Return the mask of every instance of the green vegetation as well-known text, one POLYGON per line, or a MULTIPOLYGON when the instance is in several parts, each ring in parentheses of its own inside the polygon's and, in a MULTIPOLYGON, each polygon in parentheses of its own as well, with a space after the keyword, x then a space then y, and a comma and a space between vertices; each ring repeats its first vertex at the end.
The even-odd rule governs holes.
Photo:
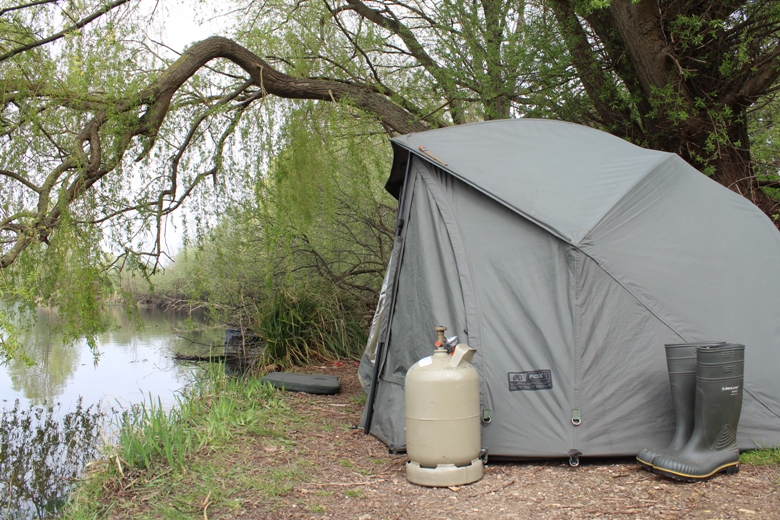
POLYGON ((301 419, 291 411, 279 392, 253 377, 229 377, 219 370, 213 370, 206 380, 200 381, 182 395, 170 410, 165 410, 159 402, 150 401, 127 411, 120 419, 116 444, 108 448, 104 459, 93 464, 77 492, 73 496, 63 517, 73 519, 92 518, 107 515, 125 516, 124 508, 130 508, 148 518, 187 518, 208 508, 232 510, 241 505, 233 496, 236 491, 248 491, 270 500, 286 492, 296 483, 306 481, 305 463, 301 461, 283 465, 276 464, 260 467, 240 457, 240 446, 252 446, 252 450, 265 450, 270 454, 289 448, 293 443, 284 435, 285 428, 301 419), (132 487, 147 499, 143 507, 133 504, 125 504, 117 498, 121 491, 132 487))
POLYGON ((267 425, 273 424, 272 415, 289 411, 286 405, 269 385, 261 384, 259 378, 246 376, 237 378, 226 376, 221 366, 217 365, 212 368, 208 381, 200 380, 178 398, 174 406, 167 411, 160 401, 155 402, 150 396, 149 401, 124 412, 121 416, 116 447, 117 471, 121 474, 140 469, 154 473, 156 468, 160 466, 175 470, 183 468, 186 461, 205 446, 217 446, 225 442, 236 428, 242 428, 245 434, 274 438, 280 435, 267 425))
POLYGON ((123 287, 139 301, 207 306, 216 320, 246 327, 266 343, 262 365, 302 365, 315 361, 360 357, 365 343, 367 325, 376 301, 393 239, 395 201, 380 188, 388 167, 386 143, 376 135, 359 132, 329 107, 309 103, 303 108, 292 113, 279 132, 286 146, 269 168, 268 176, 255 186, 255 196, 228 209, 215 227, 183 250, 169 268, 147 280, 137 276, 123 278, 123 287))
POLYGON ((307 364, 315 360, 347 358, 358 359, 365 345, 366 335, 364 331, 365 326, 362 313, 349 312, 338 299, 326 294, 306 294, 300 297, 286 293, 279 293, 268 305, 260 317, 258 331, 266 342, 264 354, 267 361, 279 364, 283 366, 307 364))
MULTIPOLYGON (((347 312, 357 318, 375 293, 393 234, 392 202, 380 191, 390 156, 387 136, 513 116, 556 118, 597 127, 635 143, 677 153, 717 181, 751 199, 770 216, 777 215, 780 180, 778 169, 777 91, 780 78, 780 11, 774 1, 698 2, 638 0, 529 0, 518 2, 293 2, 283 0, 237 6, 202 4, 224 23, 223 34, 174 52, 150 32, 169 15, 164 6, 149 13, 139 0, 48 2, 3 3, 0 16, 0 274, 0 300, 15 300, 19 312, 42 304, 59 309, 66 337, 92 336, 102 330, 101 302, 124 296, 115 270, 121 270, 126 289, 152 295, 151 301, 204 302, 238 324, 256 327, 281 292, 296 302, 307 302, 312 294, 328 292, 333 312, 347 312), (184 208, 191 217, 177 221, 187 243, 170 275, 154 276, 167 254, 163 230, 177 224, 172 218, 184 208)), ((0 312, 0 348, 6 356, 24 356, 11 318, 0 312)), ((278 359, 290 364, 309 355, 301 351, 278 359)))
POLYGON ((0 515, 7 520, 19 520, 29 518, 36 518, 55 513, 62 508, 73 486, 72 482, 79 477, 85 465, 97 454, 105 415, 96 405, 83 407, 80 399, 73 410, 63 414, 59 407, 41 406, 20 407, 18 400, 12 408, 0 410, 0 430, 2 437, 0 444, 0 515))
POLYGON ((775 448, 773 449, 760 449, 752 450, 741 453, 740 458, 740 463, 757 466, 762 466, 771 465, 780 467, 780 448, 775 448))

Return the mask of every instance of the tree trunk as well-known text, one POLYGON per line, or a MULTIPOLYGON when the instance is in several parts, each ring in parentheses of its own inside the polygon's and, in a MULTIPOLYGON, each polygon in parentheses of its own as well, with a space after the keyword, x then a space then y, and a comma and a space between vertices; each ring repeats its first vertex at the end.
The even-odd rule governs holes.
MULTIPOLYGON (((779 203, 764 193, 755 178, 751 163, 749 136, 747 126, 746 115, 743 110, 727 128, 727 135, 713 136, 712 122, 704 116, 688 119, 680 132, 679 148, 667 150, 677 153, 693 166, 702 171, 711 174, 711 178, 729 189, 747 198, 769 216, 777 214, 780 209, 779 203)), ((780 229, 780 221, 774 220, 774 225, 780 229)))

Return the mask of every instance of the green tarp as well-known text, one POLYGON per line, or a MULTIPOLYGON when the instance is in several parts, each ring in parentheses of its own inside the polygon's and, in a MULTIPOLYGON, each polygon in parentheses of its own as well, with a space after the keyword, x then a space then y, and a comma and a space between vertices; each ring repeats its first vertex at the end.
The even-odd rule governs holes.
POLYGON ((563 457, 576 450, 586 456, 633 455, 645 446, 663 446, 673 436, 674 422, 663 344, 718 340, 746 344, 745 393, 739 432, 740 449, 780 445, 780 319, 780 234, 769 219, 750 202, 707 178, 675 155, 643 149, 605 133, 577 125, 555 121, 520 119, 464 125, 394 138, 395 161, 386 188, 400 199, 399 230, 385 284, 385 296, 359 374, 368 389, 379 374, 373 398, 367 401, 364 421, 372 412, 370 432, 398 451, 405 446, 403 381, 406 369, 431 352, 434 326, 443 325, 478 350, 474 362, 480 374, 482 407, 493 419, 483 426, 482 443, 493 457, 563 457), (535 389, 516 383, 531 373, 545 374, 545 384, 535 389), (373 347, 383 345, 377 371, 373 347))

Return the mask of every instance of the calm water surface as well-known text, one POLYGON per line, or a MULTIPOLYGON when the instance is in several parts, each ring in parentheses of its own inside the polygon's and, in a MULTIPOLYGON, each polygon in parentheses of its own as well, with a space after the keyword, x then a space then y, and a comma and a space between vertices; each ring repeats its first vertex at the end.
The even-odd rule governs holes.
POLYGON ((220 343, 224 338, 224 329, 207 327, 202 315, 142 308, 137 319, 129 318, 121 308, 112 308, 108 311, 114 323, 110 331, 97 337, 98 353, 96 357, 83 340, 71 345, 63 345, 61 337, 51 329, 55 316, 45 309, 38 310, 38 321, 24 339, 27 354, 36 363, 33 367, 17 360, 0 368, 0 518, 24 519, 45 517, 60 507, 85 463, 97 456, 101 440, 111 436, 111 417, 120 410, 153 397, 169 405, 174 402, 176 393, 192 381, 199 369, 196 365, 176 363, 172 358, 175 352, 204 354, 209 351, 207 345, 220 343))

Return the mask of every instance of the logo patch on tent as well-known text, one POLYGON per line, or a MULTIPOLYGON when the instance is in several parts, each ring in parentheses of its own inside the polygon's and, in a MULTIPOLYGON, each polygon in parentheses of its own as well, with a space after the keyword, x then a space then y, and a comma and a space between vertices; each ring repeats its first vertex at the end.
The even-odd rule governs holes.
POLYGON ((509 391, 542 390, 552 389, 553 386, 551 370, 535 370, 537 371, 515 372, 508 372, 509 391))

